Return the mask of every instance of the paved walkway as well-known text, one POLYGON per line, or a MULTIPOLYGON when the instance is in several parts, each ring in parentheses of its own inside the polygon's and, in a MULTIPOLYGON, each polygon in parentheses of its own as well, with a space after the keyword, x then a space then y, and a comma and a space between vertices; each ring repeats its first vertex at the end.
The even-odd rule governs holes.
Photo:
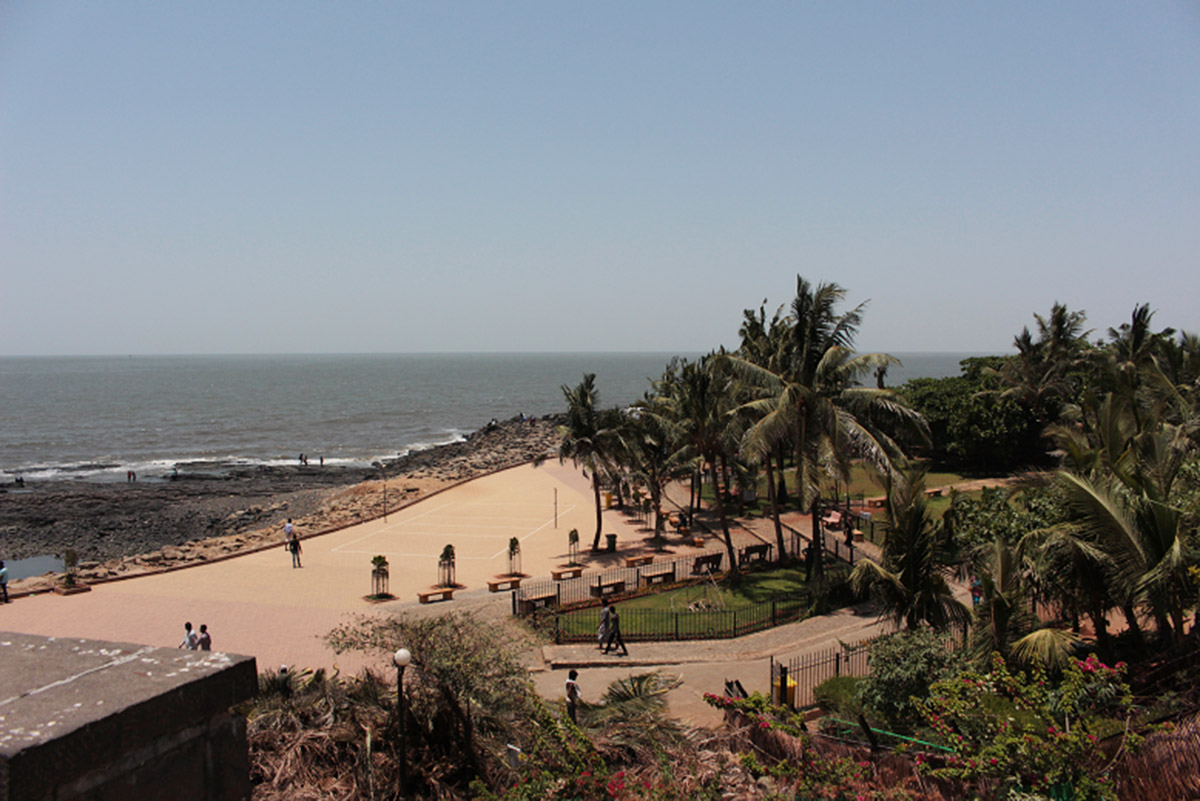
POLYGON ((585 700, 596 701, 608 684, 620 678, 656 669, 683 678, 683 685, 668 694, 670 709, 677 717, 697 725, 718 726, 724 715, 703 701, 704 693, 722 693, 725 680, 739 679, 747 692, 769 693, 770 657, 789 658, 837 647, 839 643, 854 644, 886 632, 890 628, 867 606, 840 609, 831 615, 805 620, 734 639, 678 642, 629 643, 629 656, 604 655, 593 645, 563 645, 542 647, 546 670, 534 673, 534 682, 540 694, 549 698, 562 697, 567 668, 579 669, 585 700))
MULTIPOLYGON (((337 668, 352 674, 366 666, 386 667, 384 660, 357 654, 336 655, 323 644, 323 634, 355 617, 400 612, 430 614, 459 609, 480 617, 507 619, 512 605, 509 593, 488 593, 486 580, 507 572, 509 538, 519 538, 524 572, 539 579, 567 561, 567 532, 576 527, 581 534, 581 556, 594 570, 609 566, 629 552, 650 551, 650 531, 636 518, 616 510, 605 512, 603 531, 617 533, 619 554, 587 554, 595 522, 589 482, 577 469, 552 462, 537 468, 527 465, 470 481, 381 519, 303 541, 302 568, 294 568, 283 546, 217 563, 97 585, 90 592, 66 597, 43 593, 0 607, 0 630, 57 637, 75 637, 170 646, 181 641, 184 621, 208 624, 216 650, 256 656, 260 671, 282 665, 337 668), (457 581, 464 586, 450 602, 418 606, 415 594, 437 582, 437 557, 446 543, 456 546, 457 581), (400 600, 379 604, 368 603, 372 556, 386 554, 390 564, 390 589, 400 600)), ((586 646, 548 646, 528 655, 536 687, 549 698, 561 698, 566 667, 582 666, 586 699, 594 700, 613 679, 657 666, 683 677, 685 683, 668 697, 673 713, 695 724, 716 725, 722 717, 702 702, 704 692, 721 692, 725 678, 740 680, 747 690, 767 691, 769 656, 788 657, 870 637, 880 630, 877 618, 860 608, 732 640, 632 644, 630 657, 605 656, 586 646)), ((736 545, 775 540, 770 520, 757 520, 733 527, 736 545)), ((711 549, 721 542, 711 531, 700 548, 668 539, 675 553, 711 549)), ((806 532, 802 517, 787 521, 806 532)))
MULTIPOLYGON (((63 637, 77 637, 173 646, 182 638, 184 621, 208 625, 216 649, 256 656, 260 669, 286 664, 357 671, 367 661, 356 657, 337 657, 322 643, 323 634, 356 616, 412 609, 445 611, 468 604, 511 609, 509 593, 488 594, 487 580, 508 571, 508 546, 511 536, 520 539, 524 572, 548 578, 551 567, 566 563, 567 532, 575 527, 587 537, 594 529, 594 509, 588 481, 575 469, 552 462, 539 467, 522 466, 465 483, 378 520, 303 541, 302 568, 295 569, 283 547, 172 572, 100 584, 87 593, 65 597, 47 593, 19 599, 0 608, 0 630, 63 637), (418 607, 415 594, 438 582, 437 557, 446 543, 456 546, 457 581, 464 586, 451 602, 418 607), (372 556, 386 554, 390 564, 390 588, 397 602, 370 604, 372 556)), ((609 513, 604 528, 617 534, 622 547, 639 545, 645 534, 621 514, 609 513)))

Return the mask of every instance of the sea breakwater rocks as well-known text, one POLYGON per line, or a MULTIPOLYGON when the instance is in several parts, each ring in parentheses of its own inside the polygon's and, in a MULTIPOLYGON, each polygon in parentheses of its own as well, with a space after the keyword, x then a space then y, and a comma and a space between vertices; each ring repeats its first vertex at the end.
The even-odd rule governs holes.
MULTIPOLYGON (((193 480, 185 470, 172 481, 133 484, 29 483, 30 492, 0 494, 0 558, 17 559, 74 549, 80 557, 79 575, 84 581, 158 571, 283 542, 283 523, 290 517, 304 536, 378 517, 384 506, 384 485, 378 469, 290 466, 234 470, 218 480, 206 473, 193 480)), ((560 415, 521 421, 519 417, 479 429, 462 441, 419 451, 386 462, 387 508, 397 509, 448 485, 527 462, 558 449, 560 415)), ((14 583, 13 590, 47 587, 53 578, 43 577, 14 583)))

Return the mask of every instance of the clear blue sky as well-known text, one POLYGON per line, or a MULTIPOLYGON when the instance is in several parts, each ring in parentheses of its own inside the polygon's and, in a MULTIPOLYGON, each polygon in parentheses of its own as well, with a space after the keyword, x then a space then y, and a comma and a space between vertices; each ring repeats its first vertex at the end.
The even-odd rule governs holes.
POLYGON ((76 2, 0 0, 0 354, 623 350, 698 351, 735 343, 742 309, 789 301, 798 275, 845 285, 853 302, 871 299, 858 344, 865 350, 1004 351, 1018 331, 1057 300, 1087 311, 1091 327, 1117 325, 1142 301, 1159 310, 1154 323, 1200 331, 1200 4, 1193 2, 516 2, 512 3, 76 2))

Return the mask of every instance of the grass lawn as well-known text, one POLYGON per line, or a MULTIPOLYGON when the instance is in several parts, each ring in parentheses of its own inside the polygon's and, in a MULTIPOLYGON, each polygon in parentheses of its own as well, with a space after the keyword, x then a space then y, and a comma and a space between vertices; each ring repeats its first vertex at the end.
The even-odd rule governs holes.
MULTIPOLYGON (((684 639, 731 636, 762 629, 775 623, 798 619, 807 613, 811 586, 804 578, 802 568, 779 568, 745 574, 736 589, 724 581, 698 583, 617 602, 623 635, 629 639, 684 639)), ((562 641, 582 641, 594 637, 599 624, 600 608, 592 607, 558 615, 557 624, 562 641)), ((830 561, 827 565, 827 581, 833 581, 848 573, 848 566, 830 561)))
MULTIPOLYGON (((878 497, 884 494, 875 471, 861 464, 857 464, 852 468, 849 492, 853 498, 878 497)), ((925 483, 928 489, 938 488, 986 477, 981 475, 965 475, 944 470, 931 470, 926 474, 925 483)), ((766 514, 767 487, 765 473, 759 479, 757 494, 758 500, 746 504, 746 512, 751 515, 761 516, 766 514)), ((934 520, 940 520, 950 503, 950 497, 948 493, 940 497, 929 499, 928 507, 934 520)), ((784 476, 789 493, 789 508, 794 508, 798 496, 795 472, 790 468, 784 476)), ((713 497, 711 486, 705 484, 701 495, 707 505, 711 505, 713 497)), ((826 482, 821 489, 825 498, 832 497, 835 488, 833 482, 826 482)), ((847 491, 846 485, 838 484, 837 489, 843 499, 847 491)), ((872 510, 876 519, 886 519, 882 514, 882 510, 872 510)), ((731 506, 726 510, 732 515, 737 506, 731 506)), ((979 493, 971 492, 965 494, 975 495, 979 493)))

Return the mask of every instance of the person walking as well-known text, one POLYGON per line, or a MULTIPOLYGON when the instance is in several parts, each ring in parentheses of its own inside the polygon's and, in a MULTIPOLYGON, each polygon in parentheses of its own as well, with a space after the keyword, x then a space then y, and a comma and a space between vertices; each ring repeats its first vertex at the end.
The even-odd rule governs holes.
POLYGON ((293 535, 291 540, 289 549, 292 556, 292 564, 293 568, 298 568, 302 567, 300 555, 302 551, 300 541, 297 535, 293 535))
POLYGON ((206 624, 201 624, 199 629, 198 642, 199 650, 206 651, 211 651, 211 637, 207 630, 206 624))
POLYGON ((610 612, 608 627, 608 632, 603 653, 608 654, 610 649, 614 650, 618 644, 622 651, 622 655, 628 655, 628 651, 620 629, 620 616, 615 605, 609 606, 610 612))
POLYGON ((565 683, 565 687, 568 715, 573 723, 577 724, 577 708, 581 695, 581 690, 577 680, 578 676, 578 671, 574 669, 569 671, 568 678, 565 683))
POLYGON ((600 621, 597 632, 597 648, 602 649, 608 634, 611 611, 610 602, 606 597, 602 602, 602 607, 600 615, 600 621))
POLYGON ((299 539, 292 525, 290 518, 285 525, 285 534, 286 538, 285 545, 285 549, 291 553, 292 559, 292 568, 302 567, 300 556, 302 550, 299 539))
POLYGON ((198 646, 198 638, 192 627, 191 622, 185 622, 185 634, 181 642, 176 648, 185 648, 188 650, 197 650, 198 646))
POLYGON ((10 603, 7 587, 8 581, 8 570, 3 560, 0 560, 0 594, 5 604, 10 603))

